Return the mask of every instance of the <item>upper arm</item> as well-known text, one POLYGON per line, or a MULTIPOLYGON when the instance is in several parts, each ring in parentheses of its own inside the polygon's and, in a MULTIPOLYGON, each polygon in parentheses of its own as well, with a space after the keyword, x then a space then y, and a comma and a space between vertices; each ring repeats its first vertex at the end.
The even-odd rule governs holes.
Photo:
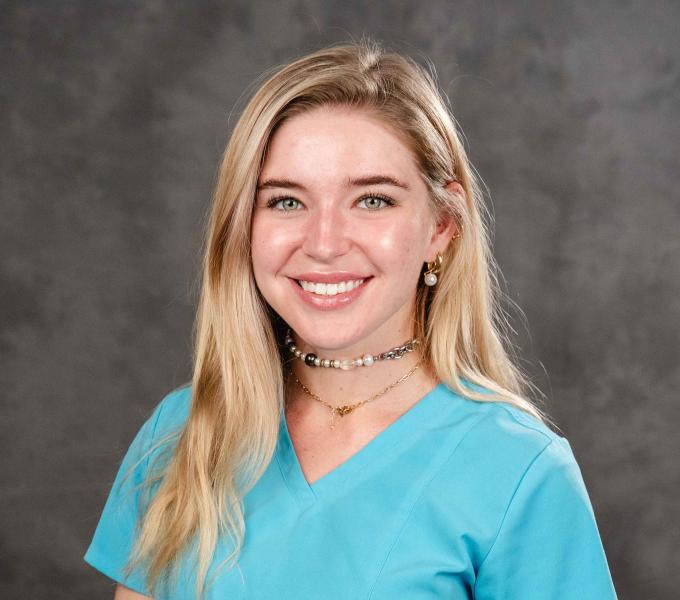
POLYGON ((130 589, 126 587, 121 584, 117 584, 115 590, 114 600, 153 600, 151 597, 143 595, 130 589))
POLYGON ((146 575, 142 566, 138 564, 132 569, 128 569, 128 561, 136 539, 139 525, 153 493, 153 488, 147 479, 147 475, 156 475, 162 471, 172 452, 176 438, 187 419, 191 404, 191 388, 183 385, 166 395, 142 426, 129 447, 121 463, 90 544, 84 557, 85 561, 119 584, 114 598, 149 598, 144 593, 151 593, 147 586, 146 575), (153 473, 147 472, 154 464, 153 473))
POLYGON ((136 595, 123 597, 145 598, 141 594, 148 592, 144 570, 139 564, 129 572, 126 567, 136 538, 140 518, 149 499, 150 488, 147 484, 148 467, 151 460, 151 451, 154 444, 156 431, 162 408, 167 402, 167 396, 156 408, 153 413, 144 423, 130 445, 120 465, 91 542, 84 557, 85 561, 118 583, 124 585, 126 590, 136 590, 136 595))
POLYGON ((139 567, 129 574, 125 569, 134 544, 139 517, 142 508, 143 496, 142 492, 147 472, 145 454, 151 443, 156 419, 152 416, 143 425, 128 449, 118 471, 101 515, 91 542, 84 557, 85 561, 115 581, 140 592, 146 592, 145 574, 139 567))

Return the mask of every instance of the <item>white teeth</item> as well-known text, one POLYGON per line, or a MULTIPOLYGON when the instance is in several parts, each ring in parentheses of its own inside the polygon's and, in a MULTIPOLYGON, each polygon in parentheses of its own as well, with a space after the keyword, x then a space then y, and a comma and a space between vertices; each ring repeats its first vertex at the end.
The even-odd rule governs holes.
POLYGON ((364 279, 356 280, 347 281, 331 284, 310 282, 308 281, 299 280, 301 287, 306 291, 320 295, 332 296, 341 293, 349 292, 362 284, 364 279))

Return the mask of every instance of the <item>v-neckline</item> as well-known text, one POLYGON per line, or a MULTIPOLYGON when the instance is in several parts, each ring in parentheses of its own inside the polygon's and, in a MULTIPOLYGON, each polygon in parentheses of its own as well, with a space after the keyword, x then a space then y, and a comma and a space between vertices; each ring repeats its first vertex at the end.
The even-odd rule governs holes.
POLYGON ((300 501, 307 503, 313 502, 320 496, 326 496, 332 493, 333 489, 341 489, 345 479, 367 468, 403 437, 414 424, 425 417, 435 404, 434 400, 439 396, 444 384, 440 382, 402 414, 357 451, 333 469, 310 483, 306 479, 292 441, 284 411, 281 412, 279 435, 276 456, 282 474, 293 495, 300 501))

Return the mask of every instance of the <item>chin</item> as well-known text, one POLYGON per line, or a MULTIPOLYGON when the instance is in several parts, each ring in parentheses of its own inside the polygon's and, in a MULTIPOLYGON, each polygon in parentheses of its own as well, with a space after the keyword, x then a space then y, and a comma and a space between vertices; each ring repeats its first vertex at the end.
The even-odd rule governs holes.
POLYGON ((304 329, 301 331, 296 330, 296 333, 308 344, 318 348, 322 348, 327 350, 340 349, 351 345, 357 342, 359 338, 345 333, 339 334, 331 332, 327 333, 320 331, 312 331, 308 332, 304 329))
POLYGON ((364 331, 359 328, 354 328, 350 329, 342 323, 335 323, 329 322, 321 326, 317 326, 312 323, 307 323, 299 327, 295 327, 291 322, 291 327, 294 333, 305 342, 312 347, 329 351, 340 350, 360 342, 366 335, 364 331))

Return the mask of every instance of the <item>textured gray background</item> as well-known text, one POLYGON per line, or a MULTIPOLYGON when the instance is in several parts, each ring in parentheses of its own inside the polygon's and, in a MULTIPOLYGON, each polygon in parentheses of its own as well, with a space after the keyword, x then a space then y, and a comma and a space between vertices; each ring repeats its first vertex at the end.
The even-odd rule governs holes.
POLYGON ((575 449, 594 506, 620 598, 668 599, 680 588, 677 568, 680 478, 678 469, 680 284, 679 187, 680 79, 679 2, 379 2, 168 2, 121 3, 80 1, 3 3, 0 22, 0 201, 0 351, 2 484, 0 490, 0 595, 4 598, 108 598, 113 585, 81 561, 121 457, 145 416, 167 391, 190 378, 191 330, 201 228, 219 156, 230 130, 230 112, 251 82, 266 69, 327 43, 368 34, 410 54, 431 56, 468 139, 471 156, 490 189, 497 223, 494 246, 512 298, 525 310, 529 329, 516 319, 517 341, 530 372, 548 397, 548 408, 575 449))

